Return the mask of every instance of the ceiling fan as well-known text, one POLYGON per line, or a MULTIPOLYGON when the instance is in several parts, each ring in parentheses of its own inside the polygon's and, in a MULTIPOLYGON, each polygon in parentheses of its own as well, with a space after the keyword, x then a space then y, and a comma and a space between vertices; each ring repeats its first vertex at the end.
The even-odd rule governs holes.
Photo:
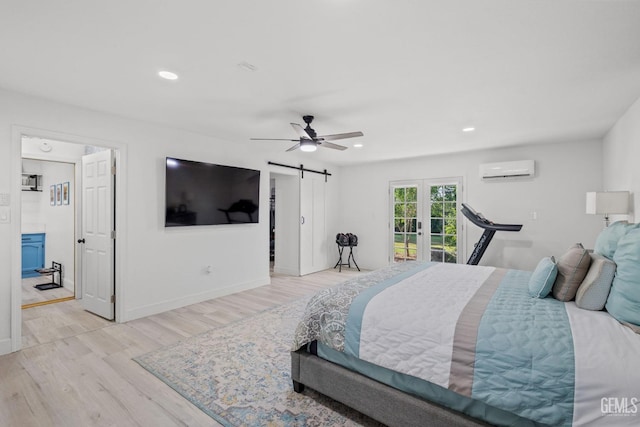
POLYGON ((304 129, 300 124, 294 123, 290 123, 299 136, 299 139, 282 139, 260 138, 251 138, 251 140, 285 141, 293 141, 298 142, 294 145, 285 151, 292 151, 299 148, 302 151, 311 152, 316 150, 318 146, 340 150, 346 150, 347 147, 329 142, 331 141, 350 138, 363 136, 363 132, 352 132, 328 135, 317 135, 315 130, 309 127, 315 116, 306 115, 302 118, 307 125, 304 129))

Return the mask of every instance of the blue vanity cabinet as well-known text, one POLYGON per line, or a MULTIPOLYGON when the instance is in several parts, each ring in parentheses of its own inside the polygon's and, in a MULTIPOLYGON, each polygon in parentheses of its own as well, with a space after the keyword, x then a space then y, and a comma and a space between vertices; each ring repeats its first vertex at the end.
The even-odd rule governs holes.
POLYGON ((39 276, 39 273, 34 270, 44 268, 45 252, 45 233, 38 233, 36 234, 22 234, 22 276, 23 278, 39 276))

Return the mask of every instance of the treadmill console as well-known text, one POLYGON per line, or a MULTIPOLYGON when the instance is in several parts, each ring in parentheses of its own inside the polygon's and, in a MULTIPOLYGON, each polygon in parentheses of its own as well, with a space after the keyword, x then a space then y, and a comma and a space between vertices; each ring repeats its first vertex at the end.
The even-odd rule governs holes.
POLYGON ((477 265, 493 237, 496 231, 507 231, 516 232, 521 230, 523 224, 497 224, 485 218, 481 213, 477 212, 467 204, 463 203, 461 211, 472 223, 481 228, 485 230, 484 231, 480 239, 476 244, 473 252, 466 264, 477 265))

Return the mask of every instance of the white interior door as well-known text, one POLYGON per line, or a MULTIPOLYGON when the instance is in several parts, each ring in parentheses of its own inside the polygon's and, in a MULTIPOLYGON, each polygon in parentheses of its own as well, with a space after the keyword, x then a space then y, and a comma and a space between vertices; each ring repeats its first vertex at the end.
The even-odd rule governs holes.
POLYGON ((110 149, 87 155, 82 158, 82 236, 79 241, 82 257, 82 304, 84 309, 110 320, 114 320, 114 239, 112 233, 114 229, 114 194, 113 153, 110 149))
POLYGON ((327 247, 328 239, 326 225, 326 185, 324 176, 308 173, 300 180, 300 275, 303 275, 327 269, 328 255, 327 247))

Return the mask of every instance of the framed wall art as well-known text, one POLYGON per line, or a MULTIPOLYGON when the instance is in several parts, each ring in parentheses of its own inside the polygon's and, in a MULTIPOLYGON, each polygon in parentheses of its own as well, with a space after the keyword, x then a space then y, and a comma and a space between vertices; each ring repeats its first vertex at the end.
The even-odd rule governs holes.
POLYGON ((70 189, 69 182, 66 182, 62 184, 62 203, 65 205, 69 205, 70 201, 70 196, 69 191, 70 189))
POLYGON ((57 184, 56 187, 56 205, 61 205, 62 203, 62 184, 57 184))

